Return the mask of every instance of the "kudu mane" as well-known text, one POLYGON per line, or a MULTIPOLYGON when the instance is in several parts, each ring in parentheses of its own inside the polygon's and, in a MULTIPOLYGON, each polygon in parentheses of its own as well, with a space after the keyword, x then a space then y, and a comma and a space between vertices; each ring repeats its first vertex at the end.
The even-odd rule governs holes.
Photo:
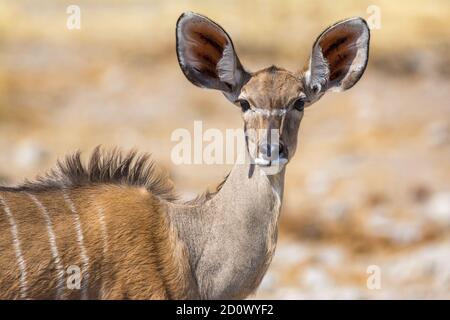
MULTIPOLYGON (((66 189, 103 184, 109 184, 138 187, 142 187, 146 189, 155 196, 167 201, 176 201, 180 198, 175 191, 173 185, 167 175, 157 170, 150 154, 146 153, 139 153, 135 150, 125 152, 117 148, 105 151, 98 145, 94 150, 86 164, 82 162, 81 151, 66 156, 63 160, 58 160, 55 168, 51 169, 44 174, 36 177, 35 180, 26 180, 21 184, 15 187, 0 186, 0 191, 13 191, 42 192, 54 190, 66 189)), ((217 186, 215 192, 206 192, 185 203, 189 204, 195 204, 208 200, 221 189, 228 176, 217 186)))

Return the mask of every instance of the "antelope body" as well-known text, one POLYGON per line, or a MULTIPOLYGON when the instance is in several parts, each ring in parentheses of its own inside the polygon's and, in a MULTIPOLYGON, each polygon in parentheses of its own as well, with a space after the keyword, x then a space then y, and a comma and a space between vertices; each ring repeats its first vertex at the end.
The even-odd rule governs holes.
POLYGON ((285 167, 295 153, 298 130, 305 108, 315 102, 327 91, 343 91, 353 86, 363 74, 368 60, 369 30, 363 18, 353 18, 339 22, 325 30, 314 43, 311 57, 304 70, 294 73, 273 66, 254 73, 247 72, 239 61, 230 37, 220 26, 203 16, 193 13, 185 13, 178 19, 176 31, 178 60, 185 76, 197 86, 220 90, 233 103, 241 108, 246 134, 246 162, 235 166, 214 194, 206 194, 190 202, 178 202, 167 179, 155 171, 147 156, 115 151, 104 153, 97 147, 86 166, 81 162, 79 153, 69 157, 45 176, 16 187, 0 187, 0 299, 232 299, 245 298, 257 289, 270 263, 276 246, 278 221, 283 195, 285 167), (268 135, 258 133, 261 129, 278 131, 280 139, 273 141, 268 135), (76 270, 80 270, 79 289, 69 285, 76 282, 76 270))

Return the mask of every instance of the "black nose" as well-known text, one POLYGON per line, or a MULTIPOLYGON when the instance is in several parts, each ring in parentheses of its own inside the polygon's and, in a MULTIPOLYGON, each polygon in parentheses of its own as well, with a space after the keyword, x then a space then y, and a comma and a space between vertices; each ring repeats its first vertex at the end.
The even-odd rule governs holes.
POLYGON ((259 149, 260 153, 264 158, 272 160, 287 156, 287 150, 283 143, 276 144, 272 144, 264 143, 262 144, 261 144, 259 149))

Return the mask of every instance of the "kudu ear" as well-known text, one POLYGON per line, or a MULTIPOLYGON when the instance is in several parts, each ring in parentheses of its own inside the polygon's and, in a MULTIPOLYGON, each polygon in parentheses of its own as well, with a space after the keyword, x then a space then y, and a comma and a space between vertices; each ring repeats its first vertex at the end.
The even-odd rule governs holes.
POLYGON ((181 68, 186 77, 194 84, 200 87, 220 90, 232 101, 236 100, 242 86, 248 79, 249 75, 243 68, 235 52, 231 38, 228 35, 218 24, 203 16, 192 12, 185 12, 178 18, 176 29, 176 35, 177 43, 176 47, 178 60, 181 68))
POLYGON ((368 60, 369 51, 370 31, 364 19, 358 17, 341 21, 329 27, 318 37, 313 46, 312 53, 307 70, 305 74, 305 83, 308 97, 311 101, 317 99, 328 90, 333 91, 343 91, 352 87, 361 77, 365 70, 368 60))

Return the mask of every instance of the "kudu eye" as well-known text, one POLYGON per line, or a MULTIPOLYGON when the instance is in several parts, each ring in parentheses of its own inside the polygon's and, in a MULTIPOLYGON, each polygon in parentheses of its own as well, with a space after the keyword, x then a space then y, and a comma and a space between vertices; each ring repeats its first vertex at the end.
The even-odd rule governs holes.
POLYGON ((293 105, 293 108, 301 112, 305 111, 304 110, 304 107, 305 103, 303 99, 304 98, 300 98, 296 100, 293 105))
POLYGON ((239 103, 243 112, 245 112, 250 109, 250 105, 248 101, 241 99, 243 100, 239 100, 239 103))

